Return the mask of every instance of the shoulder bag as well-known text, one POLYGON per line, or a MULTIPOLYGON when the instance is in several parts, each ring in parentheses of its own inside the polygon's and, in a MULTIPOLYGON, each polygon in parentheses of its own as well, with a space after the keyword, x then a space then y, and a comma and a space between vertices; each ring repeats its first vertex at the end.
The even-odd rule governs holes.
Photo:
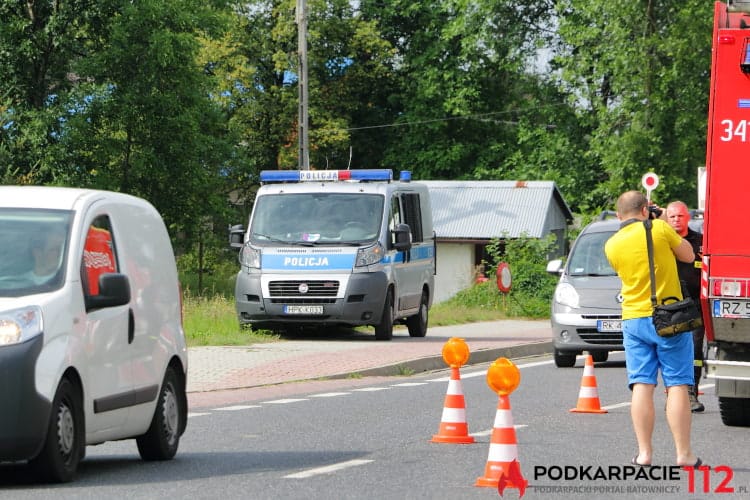
POLYGON ((651 220, 647 219, 643 222, 646 230, 647 245, 651 286, 651 300, 653 308, 652 318, 657 334, 662 337, 670 337, 682 333, 691 331, 703 325, 701 311, 692 298, 686 293, 684 284, 681 282, 684 300, 680 300, 673 296, 663 299, 662 304, 658 304, 656 294, 655 277, 653 257, 653 241, 651 231, 651 220))

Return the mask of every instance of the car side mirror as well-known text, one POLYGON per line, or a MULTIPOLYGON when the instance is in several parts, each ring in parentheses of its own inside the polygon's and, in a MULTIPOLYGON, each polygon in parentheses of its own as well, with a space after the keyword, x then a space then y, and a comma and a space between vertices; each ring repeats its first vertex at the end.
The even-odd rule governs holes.
POLYGON ((126 275, 118 273, 106 273, 99 276, 99 294, 94 296, 87 296, 85 300, 86 310, 98 309, 102 308, 118 306, 128 304, 131 299, 131 292, 129 284, 129 280, 126 275))
POLYGON ((554 259, 556 260, 549 261, 547 265, 546 272, 553 275, 561 275, 563 268, 563 261, 560 259, 554 259))
POLYGON ((393 231, 395 244, 394 245, 395 249, 399 251, 407 251, 411 249, 411 232, 409 226, 405 224, 398 224, 393 231))

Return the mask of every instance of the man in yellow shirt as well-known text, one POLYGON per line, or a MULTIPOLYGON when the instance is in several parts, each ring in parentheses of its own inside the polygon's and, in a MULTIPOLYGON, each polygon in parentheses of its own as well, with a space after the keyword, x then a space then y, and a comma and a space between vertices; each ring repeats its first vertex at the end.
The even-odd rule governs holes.
MULTIPOLYGON (((640 191, 627 191, 617 199, 617 216, 622 222, 620 230, 608 240, 605 246, 606 256, 622 281, 622 324, 628 382, 632 392, 631 417, 638 445, 638 454, 630 461, 634 465, 650 465, 653 456, 652 439, 655 421, 654 394, 659 370, 667 390, 666 415, 676 449, 676 465, 699 467, 702 462, 691 450, 690 440, 692 415, 688 395, 688 388, 693 386, 694 378, 692 366, 693 348, 691 335, 680 334, 672 337, 659 337, 652 322, 651 284, 644 221, 650 218, 648 199, 640 191)), ((690 243, 683 239, 663 220, 652 219, 653 255, 655 272, 657 303, 668 297, 682 297, 675 259, 684 262, 693 262, 694 254, 690 243)))

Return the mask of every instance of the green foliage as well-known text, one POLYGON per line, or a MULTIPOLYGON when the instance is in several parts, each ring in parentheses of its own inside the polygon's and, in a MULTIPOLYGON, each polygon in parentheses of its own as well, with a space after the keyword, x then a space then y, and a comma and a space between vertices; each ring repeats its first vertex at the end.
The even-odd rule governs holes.
POLYGON ((218 345, 245 345, 266 342, 277 341, 279 336, 264 331, 256 332, 248 328, 240 327, 234 310, 234 300, 220 295, 210 296, 196 296, 187 291, 183 290, 183 309, 184 313, 183 324, 187 341, 189 346, 218 345))

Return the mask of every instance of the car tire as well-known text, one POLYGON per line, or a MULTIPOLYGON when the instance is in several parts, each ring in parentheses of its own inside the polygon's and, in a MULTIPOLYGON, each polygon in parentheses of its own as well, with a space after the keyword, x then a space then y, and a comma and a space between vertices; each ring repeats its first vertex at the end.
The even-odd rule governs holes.
POLYGON ((376 340, 389 341, 392 339, 393 331, 393 298, 390 289, 386 294, 380 322, 375 327, 375 334, 376 340))
POLYGON ((576 362, 576 353, 568 351, 560 351, 556 349, 554 351, 554 357, 555 365, 560 368, 569 368, 574 366, 576 362))
POLYGON ((184 427, 184 423, 187 416, 184 411, 183 405, 180 404, 181 384, 173 369, 170 365, 166 370, 156 407, 150 426, 146 433, 136 438, 137 446, 141 458, 148 461, 173 459, 178 449, 181 432, 184 427))
POLYGON ((421 296, 420 305, 418 313, 408 318, 406 323, 410 337, 425 337, 427 331, 428 321, 428 296, 426 291, 423 291, 421 296))
POLYGON ((59 383, 52 405, 52 409, 45 442, 39 455, 30 461, 31 468, 44 480, 51 482, 69 482, 74 478, 79 464, 83 457, 85 448, 85 425, 81 393, 78 387, 65 377, 59 383))
POLYGON ((602 362, 606 362, 608 360, 609 352, 607 351, 595 351, 590 353, 592 356, 594 362, 598 363, 602 362))

